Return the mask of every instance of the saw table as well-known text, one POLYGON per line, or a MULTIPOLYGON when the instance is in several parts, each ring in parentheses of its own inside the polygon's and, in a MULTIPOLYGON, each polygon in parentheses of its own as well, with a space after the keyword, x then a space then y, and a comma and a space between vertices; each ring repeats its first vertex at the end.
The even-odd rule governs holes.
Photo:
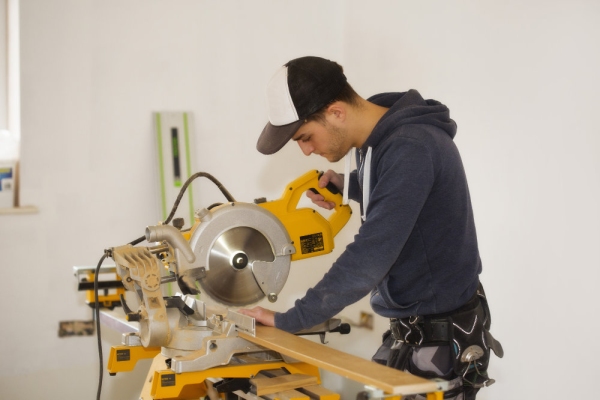
POLYGON ((215 382, 214 386, 222 390, 229 385, 230 391, 213 398, 286 399, 286 398, 336 400, 339 395, 321 386, 319 369, 328 371, 365 385, 366 398, 379 398, 384 397, 400 399, 405 395, 421 393, 427 393, 427 400, 441 400, 448 384, 444 381, 423 379, 331 348, 325 345, 271 327, 256 326, 254 332, 238 331, 237 336, 251 344, 258 345, 263 351, 238 354, 226 365, 201 370, 176 373, 173 369, 173 360, 161 354, 161 349, 132 345, 130 338, 135 336, 138 329, 137 324, 126 320, 119 310, 101 312, 101 321, 105 326, 123 333, 125 345, 112 347, 107 370, 113 375, 132 370, 139 359, 154 358, 141 393, 140 400, 175 399, 199 399, 211 392, 206 382, 215 382), (283 374, 288 377, 286 382, 280 382, 283 374))

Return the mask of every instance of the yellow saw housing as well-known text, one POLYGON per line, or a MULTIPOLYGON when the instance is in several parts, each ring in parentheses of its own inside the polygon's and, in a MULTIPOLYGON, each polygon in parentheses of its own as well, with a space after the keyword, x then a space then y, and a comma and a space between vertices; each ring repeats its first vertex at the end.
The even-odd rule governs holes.
POLYGON ((288 233, 297 252, 290 257, 292 261, 298 260, 330 253, 334 247, 334 237, 347 223, 352 213, 350 206, 342 204, 343 196, 336 188, 331 185, 327 188, 319 188, 318 182, 322 173, 316 170, 312 170, 301 176, 289 184, 279 200, 259 202, 258 205, 271 212, 281 221, 288 233), (328 201, 335 203, 335 207, 327 219, 314 209, 310 208, 297 208, 300 198, 308 190, 318 191, 328 201))

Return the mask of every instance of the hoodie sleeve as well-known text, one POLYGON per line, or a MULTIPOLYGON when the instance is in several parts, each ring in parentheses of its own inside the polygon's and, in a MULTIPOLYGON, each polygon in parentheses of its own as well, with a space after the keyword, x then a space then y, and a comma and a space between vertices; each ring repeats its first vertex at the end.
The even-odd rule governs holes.
POLYGON ((410 137, 391 136, 385 143, 381 143, 374 159, 378 161, 372 165, 372 185, 366 220, 362 225, 353 243, 348 246, 319 283, 309 290, 303 298, 296 301, 294 307, 284 313, 275 313, 275 326, 291 333, 314 326, 336 315, 347 306, 361 299, 382 282, 397 259, 403 247, 414 228, 420 212, 429 195, 434 182, 434 169, 431 155, 426 146, 418 140, 410 137))

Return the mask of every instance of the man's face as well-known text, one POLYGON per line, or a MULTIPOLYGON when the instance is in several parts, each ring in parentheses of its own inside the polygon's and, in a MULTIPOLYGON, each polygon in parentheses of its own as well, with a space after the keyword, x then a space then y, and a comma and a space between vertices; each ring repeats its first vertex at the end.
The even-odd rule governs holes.
POLYGON ((314 121, 310 121, 303 124, 291 139, 297 142, 302 151, 305 155, 316 154, 326 158, 329 162, 336 162, 342 159, 347 153, 351 147, 348 143, 347 135, 342 128, 334 125, 326 120, 325 123, 314 121))

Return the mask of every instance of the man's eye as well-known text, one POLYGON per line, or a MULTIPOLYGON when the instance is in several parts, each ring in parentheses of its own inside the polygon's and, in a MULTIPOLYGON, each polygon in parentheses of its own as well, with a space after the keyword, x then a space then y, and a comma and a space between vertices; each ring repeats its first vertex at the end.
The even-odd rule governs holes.
POLYGON ((307 142, 310 141, 310 136, 308 137, 304 137, 300 140, 303 142, 307 142))

